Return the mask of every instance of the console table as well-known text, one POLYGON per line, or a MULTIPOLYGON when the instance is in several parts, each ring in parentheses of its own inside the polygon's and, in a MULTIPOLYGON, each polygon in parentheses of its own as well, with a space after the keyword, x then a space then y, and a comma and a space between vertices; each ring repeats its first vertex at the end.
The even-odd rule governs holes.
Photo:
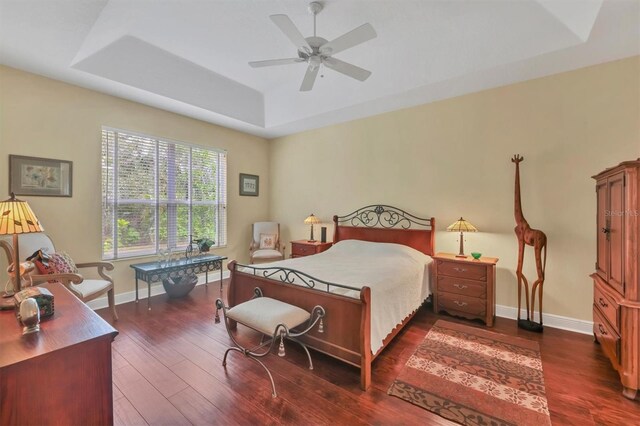
POLYGON ((220 290, 222 298, 222 289, 223 277, 222 262, 228 258, 224 256, 208 255, 198 256, 163 262, 158 261, 134 264, 129 266, 135 270, 135 283, 136 295, 135 302, 139 303, 138 290, 139 280, 145 281, 148 287, 147 310, 151 310, 150 304, 151 292, 151 284, 155 282, 160 282, 166 278, 178 279, 187 274, 196 273, 194 274, 205 273, 205 280, 208 284, 208 272, 220 270, 220 290))
POLYGON ((55 312, 53 316, 41 322, 39 332, 22 336, 22 327, 17 321, 13 310, 0 312, 0 425, 42 425, 57 424, 80 425, 113 425, 112 368, 111 343, 118 333, 113 327, 90 309, 60 283, 46 283, 41 286, 49 289, 54 296, 55 312))

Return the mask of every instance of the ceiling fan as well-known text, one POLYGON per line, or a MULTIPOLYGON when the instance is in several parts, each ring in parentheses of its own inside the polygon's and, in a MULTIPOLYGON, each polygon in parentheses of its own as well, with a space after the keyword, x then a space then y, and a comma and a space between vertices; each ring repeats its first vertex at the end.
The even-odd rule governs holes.
POLYGON ((327 67, 357 80, 364 81, 371 75, 370 71, 332 57, 332 55, 365 42, 378 36, 370 24, 366 23, 343 35, 331 41, 316 36, 316 16, 323 8, 322 3, 314 1, 309 4, 309 12, 313 14, 314 20, 314 36, 305 38, 287 15, 281 14, 271 15, 270 18, 293 43, 297 48, 299 57, 249 62, 250 66, 254 68, 305 62, 309 64, 299 91, 309 91, 313 88, 319 69, 323 64, 327 67))

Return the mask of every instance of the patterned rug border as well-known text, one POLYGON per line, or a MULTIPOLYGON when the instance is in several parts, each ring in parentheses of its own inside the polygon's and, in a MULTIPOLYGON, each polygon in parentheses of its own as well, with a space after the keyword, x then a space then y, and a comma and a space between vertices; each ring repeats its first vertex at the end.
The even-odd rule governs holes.
POLYGON ((545 393, 540 349, 537 341, 515 336, 510 336, 494 331, 439 319, 429 330, 389 388, 387 393, 442 417, 462 425, 551 425, 545 393), (512 379, 513 375, 505 371, 504 364, 512 364, 511 372, 532 363, 539 362, 541 379, 539 392, 531 392, 526 383, 512 379), (500 363, 476 365, 479 377, 463 367, 475 350, 478 357, 488 357, 492 359, 509 358, 500 363), (451 346, 450 354, 441 354, 429 347, 436 342, 451 346), (495 343, 496 351, 486 349, 487 343, 495 343))

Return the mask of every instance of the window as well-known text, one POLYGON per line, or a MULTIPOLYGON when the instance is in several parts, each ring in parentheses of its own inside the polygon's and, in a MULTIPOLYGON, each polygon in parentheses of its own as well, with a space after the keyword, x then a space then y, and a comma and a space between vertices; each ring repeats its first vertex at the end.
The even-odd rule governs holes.
POLYGON ((103 127, 102 132, 102 259, 115 259, 155 254, 162 249, 180 250, 186 248, 191 236, 195 239, 207 237, 215 241, 214 247, 226 246, 226 151, 196 146, 115 129, 103 127))

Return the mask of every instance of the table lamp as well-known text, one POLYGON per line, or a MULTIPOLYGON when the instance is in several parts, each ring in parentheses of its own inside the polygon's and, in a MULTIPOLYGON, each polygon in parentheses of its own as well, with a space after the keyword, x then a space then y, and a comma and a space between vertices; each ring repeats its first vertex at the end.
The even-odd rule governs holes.
POLYGON ((304 221, 305 224, 309 224, 311 228, 310 233, 310 237, 309 242, 315 242, 316 240, 314 239, 313 230, 313 225, 321 223, 319 219, 313 214, 310 214, 304 221))
POLYGON ((460 243, 459 254, 455 257, 467 257, 464 253, 464 245, 463 232, 476 232, 478 231, 472 224, 465 220, 461 216, 461 218, 452 224, 447 228, 447 231, 452 232, 460 232, 460 243))
POLYGON ((0 235, 13 235, 13 252, 14 256, 13 261, 14 276, 13 293, 21 292, 20 277, 20 261, 18 241, 18 234, 40 232, 45 231, 27 202, 22 200, 16 199, 12 192, 11 197, 4 201, 0 202, 0 235))

